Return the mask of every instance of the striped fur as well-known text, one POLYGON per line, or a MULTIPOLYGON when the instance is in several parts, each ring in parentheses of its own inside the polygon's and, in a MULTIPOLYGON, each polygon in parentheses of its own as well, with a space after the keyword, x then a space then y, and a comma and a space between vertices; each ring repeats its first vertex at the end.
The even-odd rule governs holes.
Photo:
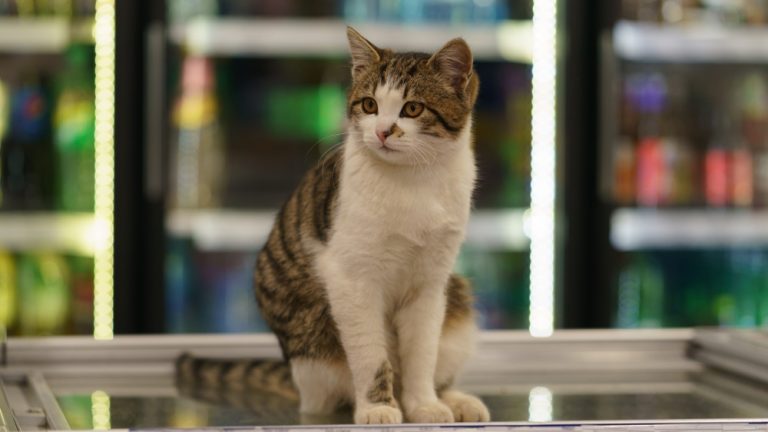
POLYGON ((374 46, 350 27, 348 34, 352 57, 352 83, 348 97, 348 132, 346 142, 322 158, 304 177, 279 212, 267 241, 257 258, 254 275, 255 294, 262 316, 277 336, 285 362, 220 363, 185 357, 179 363, 179 376, 217 389, 245 384, 290 397, 298 390, 302 413, 328 413, 345 404, 354 405, 356 423, 397 423, 405 419, 417 422, 488 421, 488 411, 479 399, 451 389, 455 376, 470 353, 475 330, 470 283, 451 273, 469 215, 475 172, 471 130, 471 114, 480 84, 472 69, 472 55, 463 39, 454 39, 432 55, 413 53, 398 54, 374 46), (290 365, 293 383, 286 377, 290 365), (414 104, 406 114, 406 104, 414 104))

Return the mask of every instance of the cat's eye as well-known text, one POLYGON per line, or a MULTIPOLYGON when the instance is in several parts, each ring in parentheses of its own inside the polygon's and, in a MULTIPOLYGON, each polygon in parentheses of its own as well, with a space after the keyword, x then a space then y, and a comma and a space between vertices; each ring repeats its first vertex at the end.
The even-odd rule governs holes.
POLYGON ((367 114, 373 114, 377 113, 377 104, 376 102, 373 98, 367 97, 362 100, 362 105, 363 111, 367 114))
POLYGON ((407 102, 403 107, 400 115, 403 117, 409 117, 413 118, 419 116, 422 112, 424 108, 424 104, 417 102, 407 102))

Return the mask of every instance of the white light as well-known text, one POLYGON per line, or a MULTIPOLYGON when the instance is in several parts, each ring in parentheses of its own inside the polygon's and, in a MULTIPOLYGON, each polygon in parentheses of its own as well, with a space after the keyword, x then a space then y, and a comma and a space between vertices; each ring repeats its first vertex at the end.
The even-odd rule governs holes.
POLYGON ((532 60, 532 26, 530 21, 504 21, 497 26, 497 36, 499 53, 503 59, 514 62, 523 62, 530 63, 532 60))
POLYGON ((552 421, 552 414, 553 410, 552 403, 552 393, 547 387, 534 387, 529 393, 529 416, 528 421, 533 422, 541 422, 552 421))
POLYGON ((556 0, 534 0, 533 7, 532 92, 531 157, 530 260, 530 296, 529 329, 530 334, 537 337, 548 337, 553 333, 554 321, 555 198, 556 186, 555 162, 556 148, 556 32, 557 27, 556 0))
POLYGON ((94 391, 91 396, 91 400, 92 422, 94 430, 107 430, 111 429, 111 404, 109 395, 102 391, 94 391))
POLYGON ((115 66, 115 13, 114 0, 97 0, 95 7, 95 20, 93 33, 95 44, 95 130, 94 135, 95 157, 95 193, 94 200, 95 224, 92 239, 95 247, 94 260, 94 339, 113 339, 114 268, 114 120, 115 66))

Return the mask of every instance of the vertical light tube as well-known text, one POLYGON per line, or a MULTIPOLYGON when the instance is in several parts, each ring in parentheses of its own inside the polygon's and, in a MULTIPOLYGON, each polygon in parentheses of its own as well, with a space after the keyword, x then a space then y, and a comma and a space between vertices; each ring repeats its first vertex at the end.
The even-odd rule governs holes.
POLYGON ((556 58, 557 0, 533 0, 532 94, 531 191, 530 226, 531 235, 530 250, 530 296, 529 329, 531 335, 538 337, 546 337, 551 335, 554 327, 555 213, 556 174, 555 170, 556 148, 556 87, 557 69, 556 58))
POLYGON ((553 417, 553 396, 551 391, 546 387, 535 387, 529 391, 529 422, 543 422, 552 421, 553 417))
POLYGON ((114 263, 114 132, 115 54, 115 0, 97 0, 95 6, 94 38, 95 42, 95 134, 94 138, 95 152, 95 194, 94 201, 96 236, 96 244, 94 259, 94 339, 113 339, 114 263))
POLYGON ((109 395, 102 391, 94 391, 91 396, 91 400, 92 422, 94 430, 107 430, 111 429, 111 403, 109 395))

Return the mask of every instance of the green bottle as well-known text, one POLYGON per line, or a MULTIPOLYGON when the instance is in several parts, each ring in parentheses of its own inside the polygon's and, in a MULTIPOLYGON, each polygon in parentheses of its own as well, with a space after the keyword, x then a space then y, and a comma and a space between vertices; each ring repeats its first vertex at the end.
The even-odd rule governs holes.
POLYGON ((16 283, 15 268, 13 258, 11 254, 5 251, 0 251, 0 327, 5 328, 10 328, 13 324, 15 320, 17 303, 16 302, 16 283))
POLYGON ((55 187, 55 203, 57 210, 93 212, 94 200, 94 132, 95 124, 92 56, 91 48, 81 45, 73 45, 67 50, 65 71, 57 79, 57 93, 53 119, 57 169, 55 187))
POLYGON ((68 284, 69 272, 66 263, 62 257, 52 253, 42 252, 22 255, 18 259, 17 275, 18 297, 20 307, 18 319, 19 325, 19 333, 23 336, 61 334, 69 332, 67 327, 70 313, 70 292, 68 284))

